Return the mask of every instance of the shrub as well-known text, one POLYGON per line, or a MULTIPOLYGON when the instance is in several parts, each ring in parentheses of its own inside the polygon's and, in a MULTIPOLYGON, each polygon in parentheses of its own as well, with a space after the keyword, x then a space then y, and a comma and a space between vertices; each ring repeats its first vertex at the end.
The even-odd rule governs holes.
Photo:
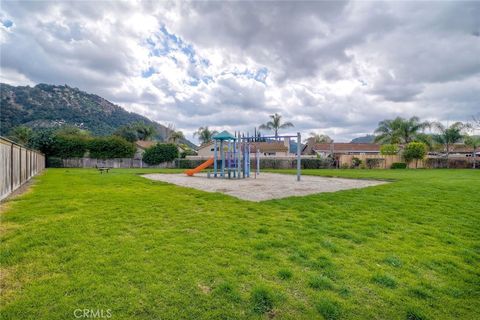
POLYGON ((60 135, 54 137, 53 142, 52 155, 62 158, 74 158, 83 157, 87 150, 88 142, 87 138, 79 136, 67 135, 60 135))
POLYGON ((255 288, 252 293, 251 297, 251 301, 253 306, 253 311, 256 313, 260 314, 271 311, 273 308, 274 304, 273 300, 273 297, 270 291, 264 288, 255 288))
POLYGON ((47 157, 46 166, 52 168, 59 168, 63 167, 63 162, 61 158, 55 157, 47 157))
POLYGON ((385 160, 382 158, 367 158, 366 161, 366 165, 369 169, 376 168, 380 167, 380 163, 385 160))
POLYGON ((421 142, 412 142, 408 144, 404 147, 403 153, 403 157, 407 163, 408 163, 414 160, 416 161, 416 167, 419 159, 420 160, 424 158, 427 152, 427 148, 425 144, 421 142))
POLYGON ((400 162, 395 162, 397 163, 392 163, 391 168, 392 169, 406 169, 407 165, 406 163, 400 162))
POLYGON ((398 154, 399 150, 399 149, 398 145, 394 144, 384 144, 386 145, 382 145, 380 149, 380 153, 383 155, 394 155, 398 154))
POLYGON ((136 149, 133 143, 131 143, 122 138, 115 136, 109 137, 103 137, 93 138, 89 143, 88 148, 90 152, 90 157, 99 159, 120 158, 131 158, 135 153, 136 149))
POLYGON ((353 157, 351 161, 352 167, 352 168, 356 168, 359 167, 362 162, 362 160, 357 157, 353 157))
POLYGON ((143 155, 143 161, 150 165, 156 165, 164 162, 171 161, 175 160, 178 156, 178 149, 176 145, 172 144, 167 144, 159 143, 147 149, 146 149, 143 155))

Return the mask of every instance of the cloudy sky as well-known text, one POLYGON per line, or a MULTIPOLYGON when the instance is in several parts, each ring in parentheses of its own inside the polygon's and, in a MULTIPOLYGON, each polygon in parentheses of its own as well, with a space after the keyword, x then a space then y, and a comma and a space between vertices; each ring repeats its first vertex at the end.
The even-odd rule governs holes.
POLYGON ((131 111, 137 112, 165 124, 173 123, 189 136, 200 126, 208 125, 217 129, 250 130, 267 120, 269 114, 277 112, 296 125, 291 131, 327 133, 337 141, 348 141, 352 138, 372 132, 379 120, 399 116, 408 117, 416 115, 424 119, 445 121, 469 120, 472 115, 480 115, 480 2, 228 2, 116 2, 112 1, 50 2, 18 2, 2 1, 0 14, 1 82, 17 85, 34 85, 38 83, 65 84, 99 95, 131 111))

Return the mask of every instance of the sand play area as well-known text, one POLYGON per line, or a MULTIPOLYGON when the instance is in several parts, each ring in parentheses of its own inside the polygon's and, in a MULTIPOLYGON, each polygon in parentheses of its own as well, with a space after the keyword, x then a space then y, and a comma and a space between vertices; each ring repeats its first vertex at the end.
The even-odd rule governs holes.
POLYGON ((296 182, 296 176, 287 174, 262 173, 255 178, 251 177, 246 179, 208 179, 206 174, 198 174, 192 177, 182 174, 147 174, 142 177, 154 180, 161 181, 208 192, 219 192, 242 199, 256 202, 293 196, 303 196, 317 193, 328 192, 333 192, 350 189, 374 186, 387 183, 388 182, 382 181, 319 177, 317 176, 302 176, 300 182, 296 182))

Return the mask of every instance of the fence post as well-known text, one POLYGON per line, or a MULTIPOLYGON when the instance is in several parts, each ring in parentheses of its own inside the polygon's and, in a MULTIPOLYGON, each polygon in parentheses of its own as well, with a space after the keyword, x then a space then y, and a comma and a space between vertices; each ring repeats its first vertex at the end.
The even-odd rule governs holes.
POLYGON ((13 151, 14 145, 15 144, 11 143, 11 148, 10 165, 10 169, 11 185, 11 191, 9 192, 13 192, 14 185, 13 180, 13 151))

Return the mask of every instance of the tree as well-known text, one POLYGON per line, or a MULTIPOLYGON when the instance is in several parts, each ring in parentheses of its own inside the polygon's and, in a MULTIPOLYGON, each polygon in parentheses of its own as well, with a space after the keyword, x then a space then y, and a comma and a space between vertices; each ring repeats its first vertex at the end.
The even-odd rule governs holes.
POLYGON ((409 142, 405 147, 403 151, 403 156, 406 162, 409 163, 414 160, 416 161, 415 166, 417 169, 418 165, 418 160, 420 160, 424 158, 427 152, 427 147, 424 143, 420 142, 409 142))
POLYGON ((137 132, 137 136, 138 140, 145 140, 143 141, 149 140, 157 134, 156 129, 151 125, 146 124, 142 122, 137 122, 132 124, 133 129, 137 132))
POLYGON ((311 131, 310 136, 307 140, 311 141, 314 143, 331 143, 334 141, 327 135, 321 134, 313 132, 312 133, 311 131))
POLYGON ((466 126, 461 122, 457 122, 449 126, 445 126, 439 122, 435 122, 431 124, 438 132, 438 134, 434 134, 432 137, 435 142, 443 146, 446 153, 447 164, 447 168, 449 167, 448 160, 451 146, 455 143, 459 142, 463 137, 462 132, 466 126))
POLYGON ((397 144, 401 142, 399 135, 401 126, 402 118, 398 117, 392 120, 387 119, 387 120, 380 121, 377 128, 374 132, 376 136, 374 141, 384 144, 397 144))
POLYGON ((64 125, 55 130, 55 134, 61 136, 73 136, 90 137, 91 134, 88 130, 82 129, 76 126, 72 125, 64 125))
POLYGON ((125 125, 120 127, 112 134, 114 135, 122 138, 130 142, 134 142, 138 140, 139 140, 138 137, 137 130, 130 125, 125 125))
POLYGON ((169 144, 159 143, 145 150, 142 158, 144 162, 150 165, 155 165, 159 164, 163 162, 172 161, 178 157, 178 147, 173 144, 169 144))
POLYGON ((14 141, 20 144, 27 145, 32 137, 33 133, 32 129, 26 126, 22 125, 14 127, 10 132, 9 137, 9 138, 14 141))
POLYGON ((209 142, 213 139, 213 136, 218 132, 214 130, 210 130, 208 126, 204 126, 206 127, 200 127, 193 135, 194 137, 197 136, 201 143, 201 144, 205 144, 209 142))
POLYGON ((171 131, 169 135, 167 140, 169 143, 178 144, 181 140, 185 139, 184 135, 182 131, 171 131))
POLYGON ((465 144, 466 145, 472 147, 473 149, 472 158, 473 156, 473 167, 475 170, 476 166, 476 151, 480 146, 480 136, 466 136, 464 140, 465 144))
POLYGON ((275 137, 278 137, 278 131, 281 129, 285 129, 290 127, 294 127, 294 125, 290 122, 281 123, 282 116, 277 113, 273 114, 275 115, 270 115, 271 120, 266 123, 259 126, 259 129, 275 131, 274 132, 275 137))
POLYGON ((380 153, 383 155, 394 155, 398 154, 399 150, 399 149, 398 145, 394 144, 385 144, 380 147, 380 153))
POLYGON ((430 122, 421 122, 418 117, 415 116, 408 119, 398 117, 392 120, 384 120, 379 123, 377 128, 375 131, 376 136, 375 141, 376 142, 392 144, 396 144, 400 143, 407 144, 411 142, 420 140, 425 138, 423 133, 419 132, 430 126, 430 122))

